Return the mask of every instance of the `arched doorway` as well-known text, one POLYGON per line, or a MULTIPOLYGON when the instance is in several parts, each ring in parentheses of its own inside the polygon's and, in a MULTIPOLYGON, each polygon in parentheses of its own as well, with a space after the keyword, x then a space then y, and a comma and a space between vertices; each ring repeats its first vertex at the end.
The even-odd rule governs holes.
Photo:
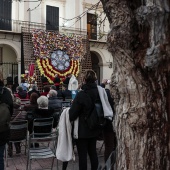
POLYGON ((7 44, 0 44, 0 78, 3 79, 5 84, 9 84, 12 85, 14 80, 14 78, 18 76, 18 67, 16 51, 11 46, 7 44))
POLYGON ((100 83, 100 72, 99 59, 97 55, 96 56, 95 52, 90 52, 91 56, 92 66, 92 68, 95 72, 97 76, 98 82, 99 85, 100 83))

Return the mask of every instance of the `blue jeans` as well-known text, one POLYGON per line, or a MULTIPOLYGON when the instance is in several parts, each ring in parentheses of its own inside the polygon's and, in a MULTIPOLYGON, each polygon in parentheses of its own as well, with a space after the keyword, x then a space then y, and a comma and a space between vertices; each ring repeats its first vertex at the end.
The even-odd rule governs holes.
POLYGON ((0 170, 4 170, 4 155, 5 145, 1 145, 3 146, 0 146, 0 170))

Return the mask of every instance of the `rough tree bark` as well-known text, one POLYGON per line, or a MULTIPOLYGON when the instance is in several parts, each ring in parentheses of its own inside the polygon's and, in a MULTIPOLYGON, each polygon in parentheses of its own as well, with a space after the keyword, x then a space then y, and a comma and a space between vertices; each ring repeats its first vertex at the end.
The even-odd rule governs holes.
POLYGON ((101 0, 105 12, 109 20, 111 29, 108 35, 108 48, 114 59, 114 70, 112 75, 111 92, 114 98, 116 109, 115 128, 118 140, 117 157, 117 170, 169 170, 170 168, 170 117, 170 88, 168 88, 170 84, 169 78, 170 62, 170 0, 101 0))

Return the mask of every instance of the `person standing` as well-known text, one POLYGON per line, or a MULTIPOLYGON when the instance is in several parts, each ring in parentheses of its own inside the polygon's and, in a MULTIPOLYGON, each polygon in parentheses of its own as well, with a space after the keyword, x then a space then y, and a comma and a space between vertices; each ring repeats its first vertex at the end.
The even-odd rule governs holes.
POLYGON ((48 80, 44 75, 43 73, 41 76, 41 81, 43 86, 48 85, 49 84, 48 80))
POLYGON ((60 83, 60 79, 58 75, 59 74, 56 74, 53 81, 55 86, 56 86, 56 90, 59 90, 60 83))
POLYGON ((96 73, 92 70, 87 70, 84 75, 83 79, 83 83, 82 90, 78 92, 73 102, 69 111, 69 117, 70 121, 74 121, 78 118, 79 119, 78 124, 79 122, 78 129, 78 139, 76 139, 76 144, 78 152, 79 160, 79 169, 82 170, 87 170, 87 155, 88 153, 90 159, 91 165, 91 170, 97 170, 98 166, 98 159, 96 149, 96 144, 97 138, 101 132, 100 128, 94 129, 90 129, 87 124, 86 120, 87 115, 89 115, 93 109, 96 99, 99 99, 99 95, 97 87, 97 84, 94 82, 97 80, 96 73))
POLYGON ((68 74, 63 82, 63 84, 67 85, 68 86, 70 79, 72 75, 70 73, 69 76, 68 74))
POLYGON ((74 99, 77 93, 78 85, 78 81, 74 75, 72 75, 69 81, 68 87, 68 91, 69 89, 72 93, 72 99, 74 99))
MULTIPOLYGON (((9 106, 9 110, 12 117, 13 111, 13 102, 12 95, 11 95, 9 90, 8 89, 4 87, 4 84, 2 80, 0 80, 0 99, 1 103, 5 103, 9 106)), ((0 170, 4 170, 4 154, 5 146, 9 139, 10 135, 10 129, 8 126, 7 130, 1 132, 0 135, 0 170)))
MULTIPOLYGON (((105 148, 104 153, 104 158, 105 162, 106 162, 110 155, 116 148, 117 143, 116 134, 113 128, 113 125, 111 121, 107 121, 107 122, 103 130, 103 135, 105 148)), ((104 79, 100 85, 102 87, 105 89, 108 97, 108 100, 112 108, 113 112, 114 113, 115 113, 114 108, 114 104, 112 96, 111 98, 110 90, 105 86, 109 85, 110 81, 111 80, 105 79, 104 79)), ((114 168, 112 166, 111 170, 114 168)))

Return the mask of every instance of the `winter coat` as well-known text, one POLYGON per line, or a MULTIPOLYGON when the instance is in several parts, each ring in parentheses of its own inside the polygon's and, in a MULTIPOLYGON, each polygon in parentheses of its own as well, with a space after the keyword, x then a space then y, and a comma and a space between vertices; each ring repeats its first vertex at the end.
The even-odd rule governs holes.
POLYGON ((38 104, 28 104, 24 106, 24 110, 27 112, 32 111, 36 109, 38 109, 38 104))
POLYGON ((66 99, 64 98, 70 98, 71 99, 72 98, 72 94, 70 90, 66 89, 67 90, 62 91, 62 95, 64 100, 66 99))
POLYGON ((64 84, 68 85, 70 80, 70 77, 65 77, 67 78, 63 81, 63 85, 64 84))
POLYGON ((23 90, 24 91, 19 91, 19 92, 14 94, 15 96, 21 99, 28 99, 28 93, 27 92, 23 90))
MULTIPOLYGON (((0 92, 2 92, 2 88, 4 89, 2 95, 1 97, 0 95, 0 101, 3 103, 5 103, 9 105, 9 109, 12 117, 13 111, 13 100, 11 94, 7 88, 0 87, 0 92)), ((9 130, 0 133, 0 146, 4 145, 8 142, 10 135, 10 130, 8 129, 9 130)))
POLYGON ((51 109, 58 109, 62 107, 62 101, 57 98, 59 97, 49 97, 48 100, 48 108, 51 109))
POLYGON ((78 138, 92 138, 96 137, 100 134, 101 130, 99 129, 92 129, 94 130, 89 129, 89 128, 85 120, 85 117, 90 114, 94 106, 94 104, 95 100, 99 98, 99 95, 96 83, 92 83, 90 84, 86 84, 82 86, 82 91, 79 92, 76 96, 69 111, 69 115, 70 121, 75 121, 78 117, 79 119, 78 136, 78 138))
MULTIPOLYGON (((29 114, 31 114, 28 119, 28 129, 30 133, 32 133, 33 121, 34 119, 39 118, 48 118, 53 117, 54 119, 53 127, 56 127, 58 123, 59 116, 56 115, 54 110, 52 109, 48 110, 50 109, 36 109, 32 111, 33 112, 29 114)), ((43 131, 44 133, 44 128, 43 131)))

